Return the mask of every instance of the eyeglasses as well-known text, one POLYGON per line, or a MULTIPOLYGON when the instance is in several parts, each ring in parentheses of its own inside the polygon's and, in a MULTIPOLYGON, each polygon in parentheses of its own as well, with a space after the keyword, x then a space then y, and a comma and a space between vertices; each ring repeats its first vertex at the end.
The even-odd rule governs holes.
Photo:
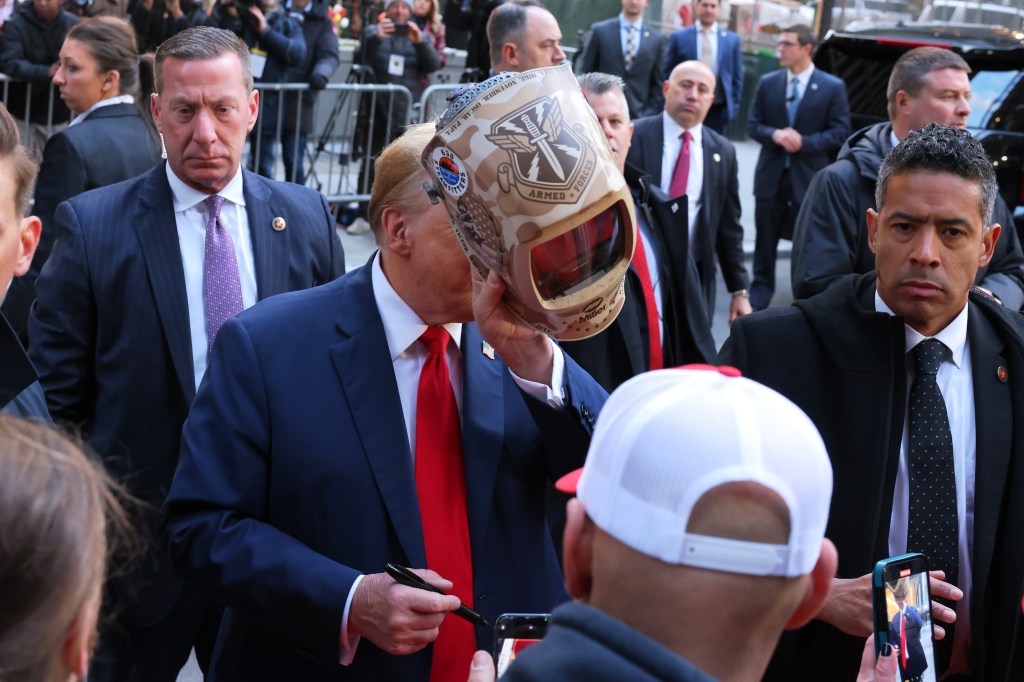
POLYGON ((778 41, 778 47, 784 47, 788 48, 791 47, 795 47, 800 44, 796 42, 786 41, 778 41))

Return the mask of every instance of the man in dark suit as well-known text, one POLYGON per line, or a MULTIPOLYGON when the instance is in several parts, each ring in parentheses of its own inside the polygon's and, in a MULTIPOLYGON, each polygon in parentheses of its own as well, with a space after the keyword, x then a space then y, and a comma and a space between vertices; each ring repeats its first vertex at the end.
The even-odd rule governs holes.
POLYGON ((716 85, 714 101, 706 116, 705 125, 724 135, 728 125, 737 115, 742 96, 743 68, 740 40, 736 33, 718 27, 720 5, 719 0, 694 0, 697 21, 691 26, 674 32, 669 36, 665 54, 663 73, 668 74, 681 62, 689 60, 702 61, 711 69, 716 78, 716 85))
POLYGON ((580 85, 604 132, 620 169, 630 186, 637 212, 638 232, 644 246, 636 250, 625 281, 625 302, 617 318, 607 329, 587 339, 561 343, 562 348, 610 392, 630 378, 648 370, 694 363, 712 363, 716 355, 708 314, 695 263, 689 253, 689 242, 684 231, 676 229, 675 212, 687 210, 683 201, 669 202, 648 176, 626 163, 634 126, 629 119, 622 80, 610 74, 590 73, 579 76, 580 85))
POLYGON ((582 55, 574 68, 578 74, 597 72, 616 75, 622 78, 626 86, 624 92, 628 106, 629 116, 633 118, 658 114, 664 108, 661 88, 663 80, 662 65, 664 42, 660 32, 643 25, 643 12, 649 0, 622 0, 622 12, 619 16, 593 24, 582 55))
MULTIPOLYGON (((181 427, 207 365, 208 349, 222 320, 258 299, 331 281, 343 272, 343 255, 325 199, 313 190, 267 180, 239 169, 242 149, 258 115, 258 93, 253 90, 247 47, 230 32, 204 27, 183 31, 164 43, 156 54, 156 91, 151 110, 167 149, 167 162, 132 180, 82 194, 56 210, 57 242, 38 280, 38 299, 30 319, 31 348, 54 419, 79 426, 111 471, 151 508, 142 520, 152 550, 134 571, 112 585, 113 597, 121 602, 117 619, 103 632, 89 680, 173 681, 188 657, 206 610, 206 599, 180 582, 161 549, 159 508, 167 492, 178 457, 181 427)), ((201 663, 210 652, 198 646, 201 663)))
MULTIPOLYGON (((31 153, 20 142, 19 127, 4 105, 0 104, 0 293, 1 304, 14 278, 25 274, 29 268, 40 237, 41 225, 38 217, 25 215, 32 185, 39 167, 31 153)), ((49 422, 50 418, 36 372, 16 334, 4 315, 0 312, 0 353, 3 369, 0 373, 0 411, 13 416, 36 419, 49 422)))
MULTIPOLYGON (((886 94, 890 121, 878 123, 857 131, 845 142, 836 160, 815 174, 807 192, 816 200, 806 202, 799 211, 794 228, 791 264, 793 297, 804 298, 819 293, 851 273, 865 273, 875 269, 875 257, 868 244, 864 220, 866 210, 875 207, 875 183, 882 160, 909 133, 934 122, 966 129, 971 109, 969 101, 971 93, 970 68, 962 57, 949 49, 929 46, 909 50, 898 59, 891 72, 886 94)), ((1001 197, 997 195, 993 215, 994 221, 1004 226, 991 261, 978 270, 977 284, 993 294, 1011 310, 1019 310, 1024 304, 1024 256, 1011 213, 1001 197)))
POLYGON ((495 271, 486 282, 471 281, 470 266, 452 231, 450 215, 425 190, 421 154, 435 133, 433 123, 412 127, 381 154, 369 209, 379 250, 370 263, 325 287, 272 299, 226 323, 214 347, 209 372, 184 428, 182 456, 168 500, 169 528, 174 563, 184 577, 227 606, 212 671, 221 681, 463 680, 475 647, 490 648, 491 631, 449 614, 463 602, 490 622, 505 611, 546 612, 566 597, 544 515, 544 481, 581 465, 605 392, 545 336, 520 322, 499 300, 505 288, 495 271), (455 599, 402 586, 382 571, 388 562, 408 566, 455 599), (442 463, 434 451, 448 427, 454 430, 442 463), (432 474, 442 474, 445 493, 425 484, 432 474), (431 419, 439 402, 451 405, 444 419, 431 419), (439 523, 434 515, 438 503, 453 515, 439 523), (461 578, 441 566, 447 561, 466 571, 461 578), (443 377, 428 390, 432 365, 443 377))
POLYGON ((768 307, 775 289, 775 266, 779 238, 791 239, 797 213, 814 173, 829 164, 850 132, 849 109, 845 85, 840 79, 815 68, 810 58, 817 41, 812 29, 805 25, 795 25, 781 32, 778 48, 781 69, 764 75, 758 84, 747 126, 748 135, 762 145, 754 175, 756 237, 751 292, 751 305, 756 311, 768 307))
POLYGON ((1024 449, 1024 351, 1020 342, 1024 321, 972 285, 978 269, 990 261, 1001 227, 989 224, 997 189, 993 170, 982 146, 965 131, 934 124, 907 136, 886 158, 878 175, 877 207, 867 212, 868 238, 876 259, 876 273, 848 277, 815 297, 746 317, 735 323, 719 359, 789 397, 810 416, 822 434, 833 465, 836 482, 827 533, 839 550, 838 576, 818 622, 783 637, 766 680, 851 679, 857 670, 859 639, 872 631, 871 572, 877 560, 909 551, 925 552, 931 569, 944 572, 931 581, 933 621, 946 629, 935 650, 938 679, 1017 680, 1024 674, 1024 642, 1019 637, 1024 566, 1024 469, 1013 455, 1024 449))
POLYGON ((916 607, 907 603, 909 577, 899 580, 893 592, 893 598, 897 606, 897 611, 890 621, 889 630, 889 642, 898 648, 897 657, 901 679, 905 682, 919 682, 928 665, 921 639, 924 622, 916 607))
POLYGON ((715 78, 707 66, 695 60, 677 65, 663 85, 666 102, 663 114, 637 120, 627 162, 646 173, 670 200, 687 195, 686 221, 676 220, 676 230, 687 230, 691 252, 699 274, 710 321, 715 305, 715 261, 716 255, 732 299, 730 306, 730 321, 749 312, 748 276, 743 263, 743 229, 739 222, 741 208, 738 193, 738 178, 735 149, 727 139, 702 124, 714 98, 715 78))

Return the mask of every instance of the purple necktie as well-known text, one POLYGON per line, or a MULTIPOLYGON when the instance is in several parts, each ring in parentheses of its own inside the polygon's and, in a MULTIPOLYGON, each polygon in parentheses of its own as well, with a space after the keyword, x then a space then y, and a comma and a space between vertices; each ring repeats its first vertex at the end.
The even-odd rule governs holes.
POLYGON ((203 295, 205 308, 208 349, 212 347, 217 332, 223 323, 243 310, 240 280, 237 261, 232 239, 220 217, 220 212, 225 200, 222 196, 213 195, 204 200, 207 211, 204 263, 203 295))

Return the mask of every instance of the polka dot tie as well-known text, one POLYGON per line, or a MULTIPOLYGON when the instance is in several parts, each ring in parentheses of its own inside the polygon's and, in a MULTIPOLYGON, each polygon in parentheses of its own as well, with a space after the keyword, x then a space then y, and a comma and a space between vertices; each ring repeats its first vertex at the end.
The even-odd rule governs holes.
POLYGON ((232 238, 220 217, 220 212, 225 200, 222 196, 213 195, 204 200, 207 211, 204 260, 203 296, 208 347, 212 347, 216 335, 223 323, 243 310, 239 270, 232 238))
MULTIPOLYGON (((912 349, 916 365, 916 376, 910 392, 909 411, 909 447, 910 499, 908 533, 908 551, 925 553, 931 570, 944 570, 947 583, 956 584, 958 578, 959 534, 952 438, 945 403, 936 380, 936 374, 947 352, 946 348, 939 340, 927 339, 912 349)), ((936 642, 936 664, 941 674, 948 666, 953 630, 952 625, 942 624, 947 633, 945 639, 936 642)))

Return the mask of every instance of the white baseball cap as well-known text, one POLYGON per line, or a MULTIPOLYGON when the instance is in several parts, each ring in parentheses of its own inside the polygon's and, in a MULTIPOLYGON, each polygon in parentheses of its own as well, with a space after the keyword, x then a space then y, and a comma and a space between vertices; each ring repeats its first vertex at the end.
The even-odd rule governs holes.
POLYGON ((599 417, 584 467, 558 480, 557 489, 578 496, 591 519, 599 528, 632 549, 665 562, 740 574, 797 577, 811 572, 819 557, 829 512, 833 472, 822 439, 810 419, 793 403, 773 390, 741 376, 736 368, 693 365, 642 374, 621 385, 608 399, 599 417), (694 506, 707 491, 728 482, 760 483, 780 496, 790 512, 790 535, 787 544, 780 545, 698 535, 685 532, 694 506))

